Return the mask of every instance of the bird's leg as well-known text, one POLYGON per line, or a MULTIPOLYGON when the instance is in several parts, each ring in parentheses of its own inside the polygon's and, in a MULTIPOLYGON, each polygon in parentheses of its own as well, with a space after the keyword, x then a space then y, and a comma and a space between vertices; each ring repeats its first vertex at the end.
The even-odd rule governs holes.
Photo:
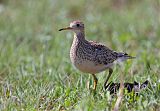
POLYGON ((94 84, 93 89, 96 90, 98 80, 97 77, 93 74, 92 73, 94 80, 94 84))
POLYGON ((113 72, 113 71, 110 67, 109 70, 109 74, 104 84, 104 89, 110 77, 113 72))

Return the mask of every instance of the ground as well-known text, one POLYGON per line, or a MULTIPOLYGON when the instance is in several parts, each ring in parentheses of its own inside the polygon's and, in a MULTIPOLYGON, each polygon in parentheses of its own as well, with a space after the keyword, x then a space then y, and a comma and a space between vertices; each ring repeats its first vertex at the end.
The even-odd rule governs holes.
POLYGON ((0 0, 0 110, 24 110, 28 111, 37 110, 86 110, 90 111, 95 110, 113 110, 117 97, 117 96, 112 97, 107 91, 102 92, 102 86, 109 71, 107 71, 97 74, 99 80, 96 94, 87 88, 87 83, 89 83, 92 89, 93 80, 91 75, 82 73, 75 69, 72 65, 69 58, 69 51, 73 37, 72 33, 67 31, 62 32, 58 32, 58 29, 68 26, 70 21, 79 19, 85 23, 86 36, 88 40, 98 41, 117 51, 123 51, 128 53, 133 56, 136 56, 136 59, 127 61, 121 66, 115 66, 113 74, 109 81, 120 82, 120 76, 124 75, 124 82, 132 82, 136 81, 141 83, 149 79, 149 86, 144 90, 140 91, 139 96, 134 96, 133 93, 125 94, 120 106, 120 110, 146 110, 151 111, 160 110, 160 30, 160 0, 145 0, 141 1, 137 0, 126 1, 128 0, 87 1, 83 0, 79 1, 71 0, 66 1, 58 0, 0 0))

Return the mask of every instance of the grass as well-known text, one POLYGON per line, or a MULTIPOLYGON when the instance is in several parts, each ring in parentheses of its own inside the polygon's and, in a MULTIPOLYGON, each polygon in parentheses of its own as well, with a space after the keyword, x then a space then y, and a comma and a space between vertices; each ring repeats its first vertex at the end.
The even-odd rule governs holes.
POLYGON ((107 71, 97 75, 99 81, 96 95, 86 88, 86 83, 89 82, 92 86, 93 82, 91 75, 83 74, 75 69, 71 64, 69 57, 69 49, 73 38, 71 32, 58 32, 58 29, 69 25, 69 21, 79 19, 85 22, 87 39, 101 42, 118 51, 124 51, 137 57, 135 60, 125 62, 124 69, 120 67, 115 67, 114 72, 110 80, 116 82, 120 82, 119 78, 122 73, 125 78, 125 82, 131 82, 135 81, 143 83, 147 79, 150 81, 147 89, 141 91, 136 98, 132 93, 125 95, 120 106, 120 110, 146 110, 151 111, 160 110, 160 50, 160 13, 160 1, 156 0, 152 1, 148 0, 138 1, 139 0, 131 1, 124 0, 124 3, 109 0, 107 1, 84 1, 86 0, 79 1, 69 0, 68 2, 60 0, 0 0, 0 11, 0 109, 3 110, 80 110, 86 110, 90 111, 95 110, 113 110, 117 97, 111 97, 109 93, 100 91, 108 73, 107 71))

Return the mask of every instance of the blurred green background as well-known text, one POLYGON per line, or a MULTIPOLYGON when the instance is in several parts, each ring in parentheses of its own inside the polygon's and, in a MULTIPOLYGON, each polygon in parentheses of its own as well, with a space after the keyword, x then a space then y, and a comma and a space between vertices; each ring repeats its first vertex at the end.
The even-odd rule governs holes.
POLYGON ((87 74, 83 74, 75 69, 71 64, 69 57, 69 51, 73 38, 73 34, 67 31, 63 32, 58 32, 58 29, 68 26, 70 22, 77 19, 83 21, 85 25, 86 35, 86 39, 101 42, 107 46, 117 51, 123 51, 137 57, 135 60, 125 62, 124 66, 125 70, 123 72, 120 67, 115 68, 111 80, 119 83, 120 74, 124 73, 125 81, 130 82, 136 81, 139 82, 144 82, 147 78, 150 82, 149 87, 145 90, 141 92, 135 101, 129 94, 126 98, 125 96, 120 108, 122 110, 130 109, 128 110, 160 110, 160 30, 160 0, 108 0, 104 1, 88 0, 67 0, 69 1, 61 0, 0 0, 0 88, 0 109, 3 110, 79 110, 109 110, 113 109, 117 97, 112 98, 107 92, 101 94, 101 88, 108 73, 107 71, 97 75, 99 79, 97 94, 93 95, 86 87, 87 81, 93 83, 92 78, 87 74))

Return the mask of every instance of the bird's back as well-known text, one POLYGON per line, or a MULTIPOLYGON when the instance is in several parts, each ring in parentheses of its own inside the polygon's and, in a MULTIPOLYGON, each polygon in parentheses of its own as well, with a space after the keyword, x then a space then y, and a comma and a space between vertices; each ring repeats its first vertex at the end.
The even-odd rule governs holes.
POLYGON ((117 53, 111 50, 105 46, 95 42, 91 41, 83 40, 85 41, 79 41, 78 39, 74 38, 72 46, 70 52, 70 57, 72 62, 79 70, 83 72, 90 73, 94 74, 100 72, 113 65, 113 63, 117 58, 117 53))

